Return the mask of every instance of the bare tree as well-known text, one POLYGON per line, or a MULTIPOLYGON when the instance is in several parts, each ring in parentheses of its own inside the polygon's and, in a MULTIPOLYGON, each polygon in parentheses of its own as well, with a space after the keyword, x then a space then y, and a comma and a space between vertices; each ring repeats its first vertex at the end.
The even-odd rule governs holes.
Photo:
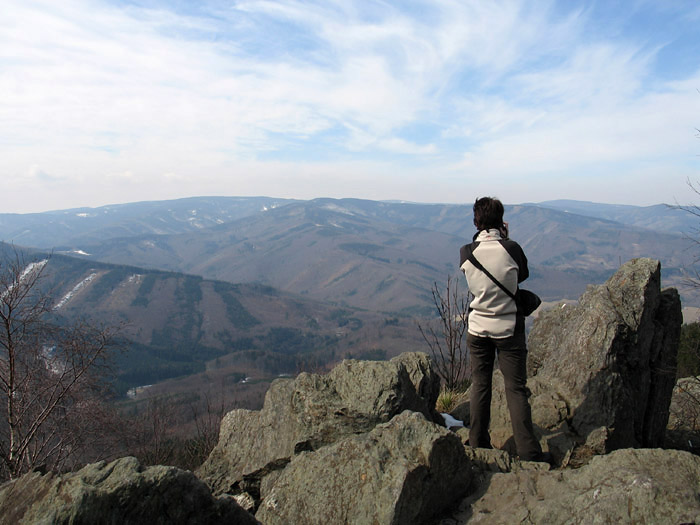
POLYGON ((135 455, 145 465, 171 464, 176 446, 175 438, 176 414, 174 403, 165 396, 154 396, 148 398, 144 410, 128 421, 132 428, 128 435, 129 445, 129 453, 135 455))
POLYGON ((424 324, 419 323, 418 327, 429 348, 437 371, 441 378, 446 389, 453 390, 462 384, 468 377, 469 368, 468 363, 468 350, 466 344, 466 338, 468 322, 468 311, 469 299, 460 293, 457 284, 448 276, 446 289, 443 293, 435 281, 431 291, 433 300, 438 316, 437 320, 424 324))
POLYGON ((122 434, 122 439, 128 454, 136 456, 144 465, 170 465, 193 470, 202 464, 218 441, 221 421, 232 404, 226 397, 222 387, 220 391, 215 393, 208 389, 202 393, 197 394, 197 398, 185 404, 172 395, 153 394, 137 406, 132 406, 131 414, 123 414, 123 422, 129 425, 129 432, 122 434))
POLYGON ((197 466, 201 465, 218 442, 221 421, 229 409, 222 387, 216 395, 210 391, 204 392, 199 408, 195 402, 190 407, 196 431, 194 440, 192 440, 189 452, 193 462, 197 466))
POLYGON ((0 263, 0 405, 0 476, 13 479, 34 468, 60 469, 102 440, 97 425, 104 408, 101 402, 105 375, 109 370, 106 358, 113 336, 111 330, 95 328, 81 321, 66 328, 50 322, 51 296, 42 289, 42 276, 48 259, 25 263, 23 256, 16 252, 15 256, 0 263))

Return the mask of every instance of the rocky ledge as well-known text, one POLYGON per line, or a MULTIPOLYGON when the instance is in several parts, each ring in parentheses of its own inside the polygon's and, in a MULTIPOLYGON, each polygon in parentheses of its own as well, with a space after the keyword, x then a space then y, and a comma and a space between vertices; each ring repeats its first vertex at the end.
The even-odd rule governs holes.
POLYGON ((79 472, 62 475, 32 473, 0 487, 0 517, 7 523, 351 523, 355 524, 578 523, 700 523, 700 458, 688 452, 662 449, 672 396, 681 317, 677 291, 659 289, 659 262, 639 258, 624 265, 606 284, 588 289, 576 305, 560 305, 538 316, 530 337, 533 420, 544 448, 556 456, 557 468, 550 470, 549 464, 522 462, 508 451, 512 440, 501 378, 495 378, 491 432, 495 450, 470 448, 464 428, 456 433, 445 429, 434 409, 440 383, 426 354, 408 353, 387 362, 344 361, 326 375, 306 374, 272 383, 261 411, 234 410, 222 422, 219 443, 196 475, 168 467, 141 468, 132 458, 87 466, 79 472))

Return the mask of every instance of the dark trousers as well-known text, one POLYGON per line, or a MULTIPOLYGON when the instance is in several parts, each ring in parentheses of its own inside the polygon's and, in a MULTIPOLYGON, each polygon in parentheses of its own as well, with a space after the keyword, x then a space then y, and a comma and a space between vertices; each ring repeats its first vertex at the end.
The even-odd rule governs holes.
POLYGON ((504 376, 506 397, 518 455, 524 460, 532 460, 539 456, 542 451, 533 429, 531 410, 528 399, 530 392, 526 385, 527 377, 526 364, 527 352, 525 333, 501 339, 468 335, 467 343, 470 353, 472 380, 470 406, 470 431, 469 444, 474 447, 491 448, 489 432, 491 397, 492 399, 492 376, 496 352, 498 352, 499 367, 504 376))

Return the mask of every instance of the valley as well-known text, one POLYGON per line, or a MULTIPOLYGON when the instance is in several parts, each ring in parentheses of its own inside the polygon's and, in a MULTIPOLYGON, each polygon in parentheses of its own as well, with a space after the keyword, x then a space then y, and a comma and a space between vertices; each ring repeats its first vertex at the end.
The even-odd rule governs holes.
MULTIPOLYGON (((351 199, 320 199, 301 201, 267 198, 212 198, 206 197, 22 215, 0 214, 6 255, 19 248, 29 258, 48 259, 45 283, 55 302, 53 313, 57 323, 83 318, 105 325, 120 325, 124 352, 118 355, 118 393, 193 392, 218 383, 245 406, 258 406, 269 381, 280 375, 323 369, 343 358, 386 359, 407 350, 427 350, 415 323, 435 315, 430 290, 434 282, 445 283, 449 276, 464 285, 457 266, 458 249, 472 236, 471 206, 382 202, 351 199)), ((664 286, 679 286, 686 307, 698 307, 700 303, 684 284, 694 264, 693 246, 683 231, 670 233, 660 228, 669 223, 676 229, 692 228, 694 216, 663 206, 640 208, 567 201, 506 207, 512 237, 521 243, 529 259, 531 276, 526 285, 550 304, 575 300, 589 284, 601 283, 629 258, 644 256, 661 259, 664 286)))

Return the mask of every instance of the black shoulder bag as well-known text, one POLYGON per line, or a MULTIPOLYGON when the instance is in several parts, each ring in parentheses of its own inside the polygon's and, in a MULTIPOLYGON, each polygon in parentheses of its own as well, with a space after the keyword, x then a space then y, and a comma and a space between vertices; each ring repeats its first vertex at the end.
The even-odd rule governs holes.
POLYGON ((514 294, 509 290, 488 271, 475 257, 471 252, 468 257, 468 259, 473 265, 484 273, 510 297, 515 301, 518 311, 525 316, 531 315, 541 304, 541 299, 535 293, 525 289, 518 288, 515 294, 514 294))

